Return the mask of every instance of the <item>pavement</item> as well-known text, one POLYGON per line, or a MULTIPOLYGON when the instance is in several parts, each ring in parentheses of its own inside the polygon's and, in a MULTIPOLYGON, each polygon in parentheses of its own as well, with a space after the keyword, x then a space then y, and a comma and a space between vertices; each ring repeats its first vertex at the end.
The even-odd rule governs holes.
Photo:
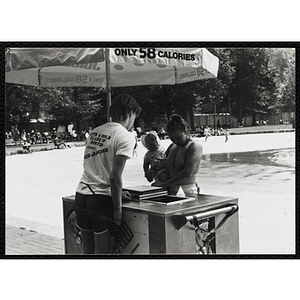
MULTIPOLYGON (((23 149, 22 145, 18 144, 16 145, 11 141, 13 140, 10 140, 6 142, 6 155, 10 155, 23 154, 25 153, 23 149)), ((30 147, 31 152, 46 151, 48 151, 56 149, 53 142, 51 142, 49 143, 35 144, 31 145, 31 149, 30 147)), ((77 147, 84 146, 86 142, 82 141, 78 141, 74 142, 73 141, 71 142, 66 142, 66 144, 71 144, 77 147)))
POLYGON ((29 230, 23 227, 18 228, 10 225, 6 224, 5 229, 5 255, 64 255, 64 240, 62 239, 39 233, 33 230, 29 230))
MULTIPOLYGON (((296 131, 293 129, 291 124, 281 124, 279 125, 269 125, 255 126, 243 127, 231 128, 228 130, 230 135, 256 134, 257 133, 273 133, 288 132, 292 132, 296 131)), ((11 139, 6 141, 6 155, 23 154, 23 149, 22 145, 15 145, 11 139)), ((31 146, 31 152, 43 151, 47 151, 55 149, 54 143, 52 141, 51 143, 35 144, 31 146)), ((84 141, 72 141, 68 142, 78 147, 86 145, 84 141)), ((195 136, 198 134, 194 134, 195 136)))
MULTIPOLYGON (((23 227, 14 226, 6 224, 5 227, 5 243, 3 249, 5 249, 5 253, 3 255, 7 256, 30 255, 64 255, 64 239, 37 232, 31 229, 23 227)), ((285 126, 280 125, 283 127, 277 128, 268 126, 268 128, 263 126, 252 128, 252 132, 249 127, 247 130, 240 128, 235 130, 231 130, 231 134, 237 134, 258 133, 260 128, 262 132, 290 132, 295 131, 289 125, 285 126)), ((16 154, 16 149, 22 147, 11 145, 6 145, 6 155, 16 154)), ((36 152, 37 150, 47 147, 51 150, 51 146, 54 150, 54 147, 50 145, 35 145, 36 152)), ((78 142, 75 146, 83 146, 85 142, 78 142)), ((0 253, 1 258, 2 257, 2 253, 0 253)))

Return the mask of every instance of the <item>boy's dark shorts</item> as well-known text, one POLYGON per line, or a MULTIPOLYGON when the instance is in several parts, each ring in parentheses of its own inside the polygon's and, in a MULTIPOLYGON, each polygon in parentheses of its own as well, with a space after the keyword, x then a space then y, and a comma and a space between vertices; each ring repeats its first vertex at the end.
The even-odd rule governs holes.
POLYGON ((110 196, 102 195, 87 195, 76 193, 75 198, 75 209, 77 222, 77 226, 82 230, 86 230, 90 231, 92 230, 96 233, 100 233, 110 228, 113 223, 113 210, 114 208, 112 199, 110 196))

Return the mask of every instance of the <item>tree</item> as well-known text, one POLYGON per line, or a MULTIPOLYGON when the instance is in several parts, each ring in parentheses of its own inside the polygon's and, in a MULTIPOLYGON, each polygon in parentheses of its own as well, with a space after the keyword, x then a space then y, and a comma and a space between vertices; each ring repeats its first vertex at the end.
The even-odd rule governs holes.
MULTIPOLYGON (((235 73, 235 68, 234 68, 230 50, 225 48, 207 48, 210 52, 219 58, 219 66, 218 75, 216 79, 203 80, 196 82, 196 86, 194 90, 194 94, 196 95, 197 101, 195 108, 195 113, 211 113, 230 112, 231 108, 229 104, 228 91, 233 78, 235 73)), ((215 114, 215 127, 216 125, 216 116, 215 114)))
POLYGON ((235 75, 229 89, 229 95, 232 100, 232 113, 238 116, 238 121, 241 125, 243 117, 247 114, 252 114, 256 110, 265 111, 275 100, 274 93, 276 88, 274 80, 275 74, 272 69, 269 68, 270 54, 267 49, 261 48, 239 48, 237 49, 231 49, 231 54, 235 71, 235 75))
POLYGON ((11 126, 18 126, 23 127, 29 123, 30 119, 35 119, 40 118, 41 114, 43 110, 43 102, 44 98, 41 96, 41 92, 40 88, 11 84, 6 84, 6 90, 5 88, 6 96, 5 108, 6 110, 6 129, 8 132, 11 128, 11 126))
POLYGON ((52 120, 56 125, 54 126, 62 125, 66 126, 74 122, 78 127, 80 122, 88 121, 92 127, 97 122, 96 115, 100 119, 106 119, 106 112, 103 108, 106 101, 106 94, 99 88, 72 88, 68 87, 50 88, 26 86, 11 84, 6 84, 6 115, 8 116, 6 120, 6 130, 10 130, 11 126, 17 125, 24 126, 29 123, 30 119, 43 117, 52 120))
POLYGON ((173 107, 173 99, 174 91, 171 86, 159 85, 151 86, 141 86, 119 87, 113 88, 112 93, 113 97, 114 97, 121 93, 127 93, 131 95, 138 103, 142 107, 142 112, 137 120, 137 124, 141 118, 144 122, 146 127, 152 127, 152 123, 160 123, 162 119, 164 119, 172 114, 174 110, 173 107))
POLYGON ((273 106, 269 107, 276 112, 281 110, 286 111, 295 111, 295 97, 296 93, 295 80, 295 49, 288 48, 284 49, 271 49, 272 57, 271 56, 270 66, 276 73, 275 83, 276 85, 276 95, 277 99, 273 106))

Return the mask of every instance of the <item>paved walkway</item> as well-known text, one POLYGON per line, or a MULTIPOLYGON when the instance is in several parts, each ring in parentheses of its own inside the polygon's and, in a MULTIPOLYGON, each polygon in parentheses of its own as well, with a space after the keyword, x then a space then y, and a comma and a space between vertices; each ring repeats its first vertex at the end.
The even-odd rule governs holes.
MULTIPOLYGON (((295 131, 291 124, 282 124, 278 125, 272 125, 252 126, 246 127, 230 128, 229 131, 230 135, 252 134, 261 133, 268 133, 291 132, 295 131)), ((22 154, 24 148, 20 145, 15 145, 11 139, 6 141, 6 155, 22 154)), ((31 152, 40 151, 48 151, 56 148, 52 142, 48 144, 35 144, 31 146, 31 152)), ((69 143, 71 143, 78 147, 86 145, 84 141, 73 141, 69 143)))
POLYGON ((64 240, 43 234, 37 232, 32 230, 28 230, 25 228, 19 228, 12 226, 6 224, 5 231, 5 246, 6 250, 5 255, 64 255, 64 240))
MULTIPOLYGON (((20 228, 5 224, 5 255, 64 255, 64 240, 51 236, 39 233, 35 231, 24 228, 20 228)), ((271 132, 279 132, 294 131, 294 129, 281 127, 279 131, 278 128, 273 127, 271 132)), ((6 149, 6 152, 15 151, 14 147, 9 147, 10 149, 6 149)), ((243 134, 244 133, 251 133, 244 130, 243 134)), ((240 132, 238 133, 235 134, 241 134, 240 132)))

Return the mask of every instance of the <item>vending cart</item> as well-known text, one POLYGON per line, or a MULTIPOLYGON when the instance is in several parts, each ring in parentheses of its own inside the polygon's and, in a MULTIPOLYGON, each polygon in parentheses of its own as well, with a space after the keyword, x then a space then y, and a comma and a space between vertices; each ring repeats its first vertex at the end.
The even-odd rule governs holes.
MULTIPOLYGON (((197 199, 184 197, 170 196, 167 195, 156 199, 149 199, 141 201, 127 201, 123 203, 123 231, 122 235, 123 239, 120 244, 120 254, 125 255, 131 255, 148 254, 152 255, 165 254, 183 254, 187 255, 192 254, 239 254, 238 198, 200 194, 197 199)), ((74 196, 63 197, 64 228, 65 254, 82 254, 82 242, 80 230, 76 226, 76 215, 74 209, 74 196)))

